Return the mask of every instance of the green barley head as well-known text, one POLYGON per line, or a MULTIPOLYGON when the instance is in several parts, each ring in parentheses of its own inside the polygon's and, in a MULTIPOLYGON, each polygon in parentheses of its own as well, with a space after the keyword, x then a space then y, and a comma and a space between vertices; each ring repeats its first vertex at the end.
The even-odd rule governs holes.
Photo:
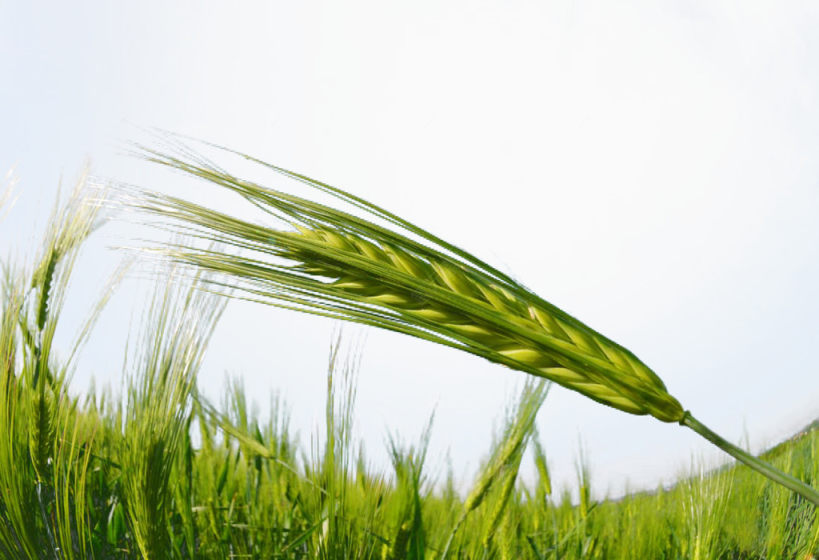
POLYGON ((510 277, 473 256, 389 212, 338 189, 279 168, 262 164, 368 213, 372 220, 240 179, 206 162, 147 152, 151 160, 217 184, 236 193, 271 216, 271 223, 255 223, 180 199, 142 192, 133 204, 156 215, 176 220, 176 228, 217 244, 221 249, 199 249, 192 245, 172 247, 168 252, 177 261, 221 274, 227 283, 239 287, 247 296, 280 306, 379 327, 447 345, 555 382, 609 406, 634 414, 649 414, 665 422, 681 421, 684 412, 679 402, 669 394, 660 378, 632 353, 541 298, 510 277))

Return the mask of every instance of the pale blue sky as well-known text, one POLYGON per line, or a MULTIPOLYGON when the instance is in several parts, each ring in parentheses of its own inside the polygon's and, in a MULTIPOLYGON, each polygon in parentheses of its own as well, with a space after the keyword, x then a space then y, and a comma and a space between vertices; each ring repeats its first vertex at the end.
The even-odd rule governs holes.
MULTIPOLYGON (((0 172, 15 166, 20 200, 0 229, 0 248, 26 254, 36 222, 46 219, 60 176, 69 184, 90 157, 95 174, 231 206, 206 185, 191 185, 121 154, 128 140, 146 140, 142 128, 158 127, 231 146, 353 191, 410 219, 509 271, 548 300, 633 350, 658 372, 683 405, 724 436, 737 441, 746 430, 756 448, 785 435, 819 415, 819 386, 813 357, 819 344, 819 121, 819 37, 819 10, 812 2, 507 2, 143 2, 127 7, 114 2, 0 2, 0 172)), ((431 456, 439 460, 449 448, 458 474, 470 472, 489 445, 492 427, 523 374, 394 334, 367 331, 358 386, 358 431, 379 463, 387 428, 411 438, 419 433, 430 411, 437 406, 431 456)), ((226 371, 242 376, 261 407, 277 389, 292 406, 295 426, 308 438, 322 417, 325 364, 334 324, 282 311, 232 303, 207 359, 201 385, 216 395, 226 371)), ((620 492, 625 484, 648 486, 673 478, 692 456, 721 457, 683 428, 621 413, 556 387, 538 420, 558 482, 572 479, 579 438, 583 440, 598 490, 620 492)), ((75 380, 78 391, 91 378, 117 386, 131 303, 132 283, 125 285, 90 342, 75 380)), ((114 224, 99 233, 81 263, 66 320, 69 330, 119 257, 107 249, 143 233, 133 225, 114 224)))

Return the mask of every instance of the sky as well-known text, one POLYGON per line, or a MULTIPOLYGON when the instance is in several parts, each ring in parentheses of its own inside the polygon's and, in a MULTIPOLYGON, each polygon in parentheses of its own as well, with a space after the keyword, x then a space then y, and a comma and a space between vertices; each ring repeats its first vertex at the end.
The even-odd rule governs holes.
MULTIPOLYGON (((69 3, 0 1, 0 173, 14 170, 17 203, 0 226, 0 251, 28 260, 60 186, 66 192, 88 164, 97 180, 123 182, 188 197, 241 215, 242 204, 207 184, 191 183, 127 154, 130 141, 155 142, 154 128, 215 142, 328 182, 389 209, 503 269, 551 302, 630 349, 657 372, 681 404, 723 436, 761 450, 819 416, 815 350, 819 345, 819 117, 815 101, 819 92, 819 8, 812 2, 627 2, 535 1, 163 2, 118 3, 79 0, 69 3)), ((458 478, 468 480, 489 448, 494 429, 526 375, 442 347, 373 329, 343 328, 348 353, 360 349, 355 428, 375 466, 387 469, 386 435, 416 439, 434 410, 430 466, 443 472, 448 457, 458 478)), ((580 449, 584 449, 598 496, 667 483, 694 464, 716 465, 724 458, 704 440, 681 427, 623 413, 554 386, 537 420, 557 485, 573 485, 580 449)), ((258 305, 232 302, 216 332, 199 379, 204 392, 218 400, 227 375, 240 378, 263 414, 275 392, 289 404, 293 426, 308 443, 322 424, 329 347, 340 324, 258 305)), ((91 385, 121 387, 123 350, 146 288, 138 269, 116 294, 79 361, 72 388, 78 392, 91 385)), ((124 253, 121 249, 151 235, 133 214, 118 215, 91 239, 78 266, 61 329, 67 341, 124 253)), ((265 176, 272 186, 283 186, 279 177, 265 176)))

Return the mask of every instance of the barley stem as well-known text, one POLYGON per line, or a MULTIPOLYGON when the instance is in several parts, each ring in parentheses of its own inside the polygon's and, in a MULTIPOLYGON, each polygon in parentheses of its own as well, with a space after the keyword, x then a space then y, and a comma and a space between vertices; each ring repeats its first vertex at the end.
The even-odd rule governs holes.
POLYGON ((36 484, 36 491, 41 517, 48 537, 52 552, 54 555, 55 560, 59 560, 58 549, 56 542, 52 533, 51 526, 46 512, 42 493, 43 489, 43 482, 39 481, 36 484))
POLYGON ((754 470, 773 481, 786 487, 819 507, 819 492, 798 479, 780 471, 768 463, 746 452, 715 433, 696 419, 690 413, 686 412, 679 424, 686 426, 707 439, 721 449, 754 470))

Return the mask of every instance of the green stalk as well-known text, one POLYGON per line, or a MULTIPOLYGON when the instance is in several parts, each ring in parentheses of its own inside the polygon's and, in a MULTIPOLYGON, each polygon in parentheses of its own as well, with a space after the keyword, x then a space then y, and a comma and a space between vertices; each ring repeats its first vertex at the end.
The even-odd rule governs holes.
POLYGON ((55 560, 59 560, 58 551, 59 550, 56 544, 45 508, 42 492, 43 488, 43 482, 39 481, 36 484, 36 491, 42 520, 47 533, 52 552, 54 555, 55 560))
POLYGON ((796 478, 780 471, 768 463, 744 451, 715 433, 695 418, 688 411, 679 422, 702 436, 730 455, 754 470, 771 480, 790 489, 815 505, 819 507, 819 492, 796 478))
POLYGON ((440 556, 441 560, 445 560, 447 556, 455 536, 458 531, 465 520, 467 516, 468 512, 466 511, 462 511, 453 528, 449 534, 442 553, 440 556))

